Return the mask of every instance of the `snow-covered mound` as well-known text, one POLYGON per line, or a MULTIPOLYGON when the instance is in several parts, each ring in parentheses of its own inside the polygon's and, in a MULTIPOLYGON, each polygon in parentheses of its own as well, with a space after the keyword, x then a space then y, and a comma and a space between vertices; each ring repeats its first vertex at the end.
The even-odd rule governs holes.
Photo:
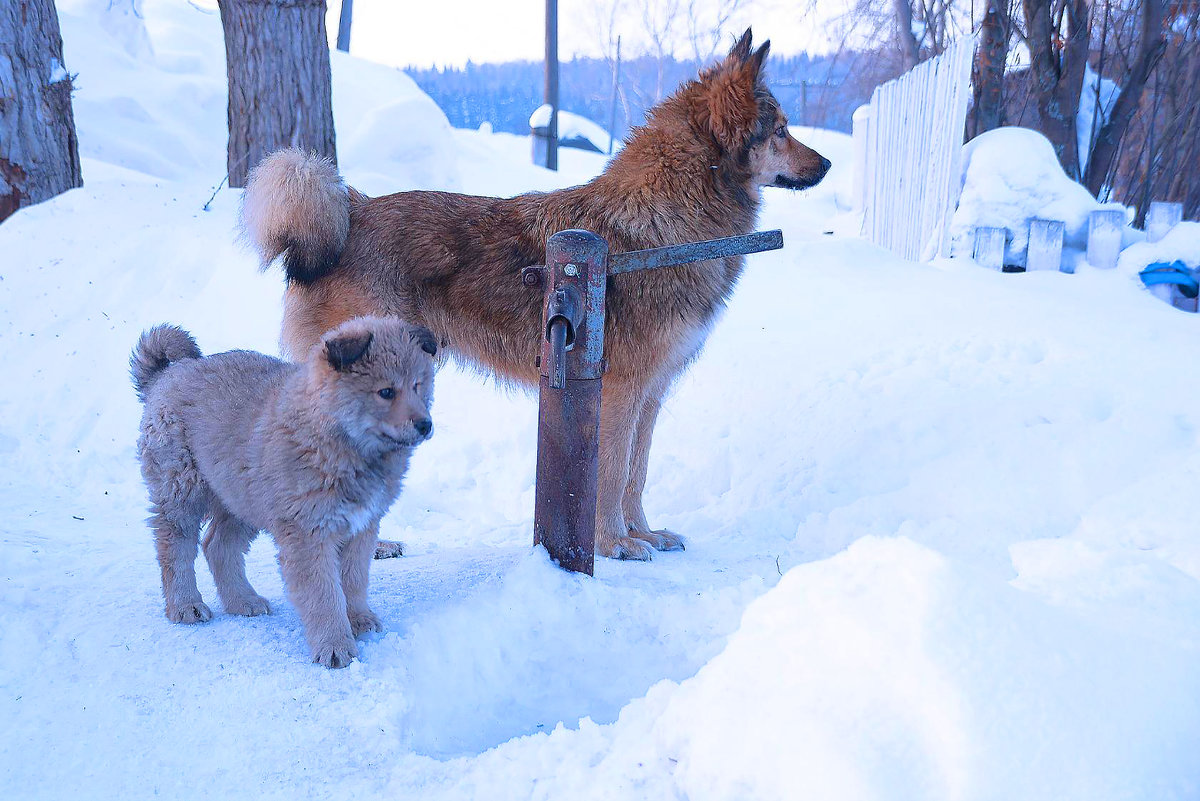
MULTIPOLYGON (((633 799, 1187 799, 1200 797, 1200 492, 1200 376, 1193 364, 1197 317, 1172 312, 1119 271, 1005 276, 952 261, 914 265, 858 240, 824 235, 848 204, 848 139, 820 131, 796 131, 836 164, 824 183, 805 194, 766 189, 760 228, 783 228, 786 249, 753 257, 723 319, 659 417, 646 497, 651 520, 689 536, 688 550, 636 564, 599 560, 595 579, 565 574, 531 546, 536 401, 449 366, 437 378, 434 439, 416 452, 404 494, 383 524, 383 535, 407 541, 410 556, 373 565, 370 599, 388 629, 361 642, 361 660, 336 673, 308 664, 299 619, 285 597, 269 538, 253 544, 247 572, 276 612, 253 620, 222 614, 202 559, 198 583, 218 615, 203 627, 166 622, 134 449, 140 410, 127 376, 127 355, 141 329, 168 320, 192 330, 207 353, 240 346, 275 352, 283 280, 233 241, 239 192, 224 190, 201 211, 225 167, 219 26, 205 10, 168 0, 144 4, 150 57, 96 20, 62 0, 67 68, 79 72, 85 187, 19 212, 0 225, 0 335, 5 371, 0 412, 0 791, 19 799, 265 798, 633 799)), ((418 184, 500 195, 578 183, 603 169, 603 157, 565 150, 560 174, 528 165, 529 138, 448 129, 398 73, 334 54, 340 143, 351 180, 374 193, 418 184), (393 141, 424 143, 411 155, 393 141)), ((1184 225, 1154 253, 1187 251, 1197 231, 1184 225)))
MULTIPOLYGON (((600 125, 581 115, 560 109, 558 113, 558 136, 560 143, 568 146, 588 148, 600 153, 608 154, 610 146, 610 134, 600 125)), ((549 126, 552 110, 550 104, 543 104, 532 113, 529 120, 531 130, 544 130, 549 126)), ((611 146, 614 151, 619 149, 621 143, 614 139, 611 146)))
POLYGON ((1086 249, 1089 213, 1103 206, 1082 186, 1069 179, 1058 162, 1049 140, 1036 131, 1017 127, 1005 127, 986 132, 966 144, 963 151, 963 187, 959 203, 951 222, 951 254, 970 257, 973 245, 973 228, 977 226, 1002 227, 1009 232, 1004 264, 1024 266, 1028 244, 1029 222, 1036 217, 1065 222, 1064 260, 1086 249))

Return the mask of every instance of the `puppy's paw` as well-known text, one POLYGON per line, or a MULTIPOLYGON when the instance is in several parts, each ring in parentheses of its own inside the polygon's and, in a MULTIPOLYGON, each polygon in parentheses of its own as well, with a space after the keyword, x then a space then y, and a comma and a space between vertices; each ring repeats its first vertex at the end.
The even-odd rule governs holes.
POLYGON ((404 555, 404 545, 402 542, 394 541, 381 540, 377 542, 374 557, 376 560, 399 557, 404 555))
POLYGON ((654 548, 660 551, 666 551, 685 550, 685 538, 666 529, 646 532, 631 530, 630 536, 648 543, 654 548))
POLYGON ((323 643, 313 648, 313 662, 332 669, 344 668, 348 666, 353 659, 357 657, 357 652, 353 639, 323 643))
POLYGON ((166 616, 171 622, 189 624, 211 621, 213 615, 208 606, 200 601, 177 604, 167 604, 165 612, 166 616))
POLYGON ((603 538, 597 544, 597 551, 605 557, 626 560, 650 561, 653 553, 651 547, 645 542, 632 536, 619 536, 610 538, 603 538))
POLYGON ((353 611, 348 614, 349 620, 354 637, 358 637, 365 633, 374 632, 382 632, 384 628, 382 623, 378 617, 373 611, 366 609, 357 612, 353 611))
POLYGON ((224 604, 227 613, 245 616, 256 616, 271 614, 270 605, 266 599, 257 595, 243 596, 224 604))

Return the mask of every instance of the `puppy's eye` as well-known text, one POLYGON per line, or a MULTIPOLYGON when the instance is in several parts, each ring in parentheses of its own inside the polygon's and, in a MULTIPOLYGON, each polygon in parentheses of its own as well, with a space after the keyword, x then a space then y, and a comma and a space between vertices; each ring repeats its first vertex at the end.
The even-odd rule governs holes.
POLYGON ((389 387, 378 390, 378 396, 386 400, 393 400, 395 397, 395 391, 392 387, 389 387))
POLYGON ((783 138, 787 138, 787 130, 786 126, 782 125, 776 129, 775 133, 778 137, 783 138))
POLYGON ((413 391, 415 392, 419 392, 421 387, 421 382, 418 381, 413 384, 413 391))

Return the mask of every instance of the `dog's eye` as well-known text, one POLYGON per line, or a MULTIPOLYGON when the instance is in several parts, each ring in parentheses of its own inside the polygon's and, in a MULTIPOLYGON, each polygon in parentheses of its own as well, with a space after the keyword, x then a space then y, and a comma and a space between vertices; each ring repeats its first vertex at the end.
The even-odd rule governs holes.
POLYGON ((382 398, 386 400, 390 400, 394 399, 395 395, 395 390, 389 386, 378 391, 378 395, 382 398))
POLYGON ((416 392, 420 392, 421 382, 418 381, 413 384, 413 391, 416 392))
POLYGON ((778 137, 783 138, 787 138, 787 131, 786 126, 782 125, 776 129, 775 133, 778 137))

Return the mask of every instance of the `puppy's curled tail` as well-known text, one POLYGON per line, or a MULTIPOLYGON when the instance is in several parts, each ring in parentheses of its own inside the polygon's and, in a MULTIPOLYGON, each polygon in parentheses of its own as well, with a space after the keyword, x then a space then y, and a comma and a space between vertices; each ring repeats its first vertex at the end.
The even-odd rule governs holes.
POLYGON ((145 402, 151 386, 158 377, 170 364, 186 359, 202 359, 202 353, 194 339, 188 332, 174 325, 162 324, 147 331, 142 334, 130 358, 130 372, 140 401, 145 402))
POLYGON ((241 221, 246 237, 258 251, 264 270, 277 257, 282 255, 287 279, 305 285, 315 282, 333 269, 345 245, 350 223, 349 191, 332 161, 317 154, 296 148, 287 148, 274 152, 261 161, 249 175, 242 202, 241 221))

